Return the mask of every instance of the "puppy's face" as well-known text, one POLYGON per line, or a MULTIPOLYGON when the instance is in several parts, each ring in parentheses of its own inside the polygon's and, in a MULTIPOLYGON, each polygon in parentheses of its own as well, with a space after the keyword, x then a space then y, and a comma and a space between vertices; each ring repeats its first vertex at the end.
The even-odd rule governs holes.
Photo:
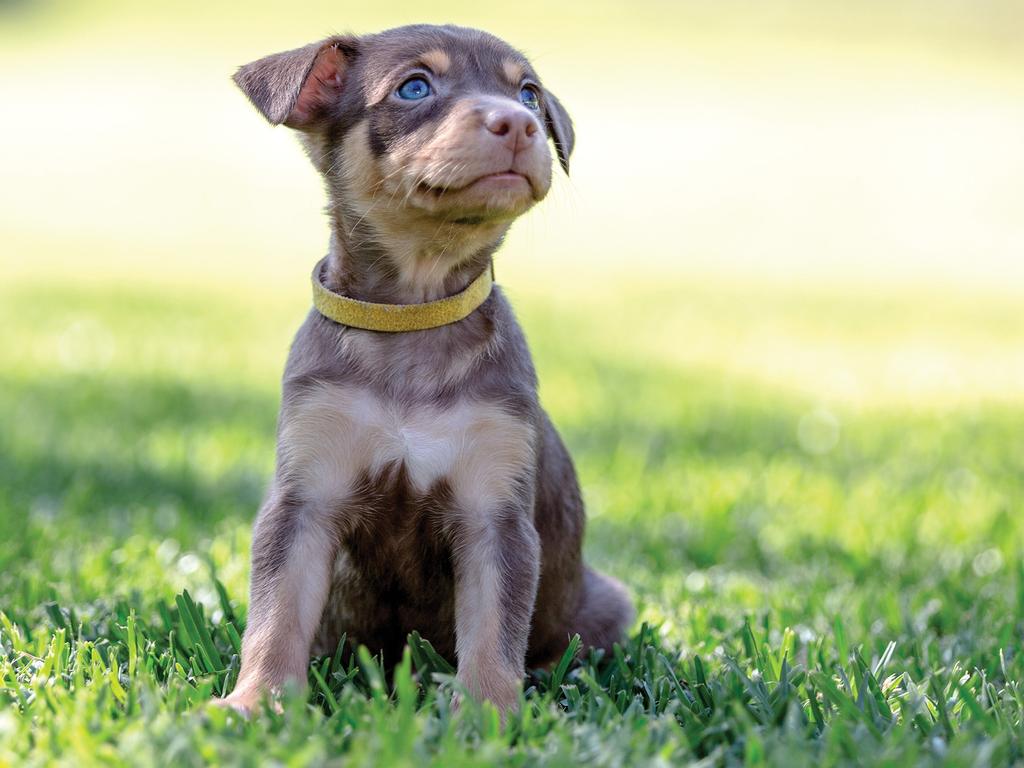
POLYGON ((429 221, 469 228, 493 229, 512 220, 545 196, 551 184, 552 160, 547 139, 552 139, 565 170, 574 140, 570 119, 522 54, 487 33, 454 27, 413 26, 359 38, 337 38, 257 61, 240 69, 236 81, 272 123, 283 123, 302 131, 310 155, 327 180, 333 204, 351 219, 366 218, 385 229, 397 222, 429 221))

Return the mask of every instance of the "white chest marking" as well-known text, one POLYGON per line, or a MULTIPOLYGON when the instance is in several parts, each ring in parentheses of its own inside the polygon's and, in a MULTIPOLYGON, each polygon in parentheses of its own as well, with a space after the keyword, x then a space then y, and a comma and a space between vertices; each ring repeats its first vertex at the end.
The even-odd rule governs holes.
POLYGON ((391 464, 403 463, 413 490, 425 494, 438 479, 447 478, 459 506, 468 513, 484 511, 512 493, 517 480, 533 467, 533 428, 521 419, 509 414, 496 405, 465 401, 444 409, 431 406, 406 407, 383 401, 367 390, 324 384, 309 392, 286 411, 279 446, 279 461, 289 477, 296 478, 304 495, 313 503, 330 504, 349 496, 354 482, 366 472, 371 476, 391 464))

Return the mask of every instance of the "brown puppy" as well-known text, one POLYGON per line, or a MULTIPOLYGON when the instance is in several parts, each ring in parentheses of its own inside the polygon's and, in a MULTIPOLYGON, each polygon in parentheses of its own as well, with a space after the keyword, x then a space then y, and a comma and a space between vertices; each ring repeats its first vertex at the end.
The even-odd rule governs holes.
MULTIPOLYGON (((458 667, 458 677, 473 695, 493 701, 502 711, 515 706, 526 666, 544 665, 559 657, 574 632, 589 646, 609 649, 632 621, 631 603, 619 583, 586 567, 581 558, 584 513, 573 464, 538 400, 535 373, 523 335, 502 292, 496 286, 478 308, 459 321, 426 330, 386 333, 342 325, 313 310, 297 334, 284 375, 275 478, 254 530, 250 606, 238 684, 222 704, 249 711, 259 696, 292 680, 305 681, 310 653, 332 653, 342 633, 395 663, 410 631, 417 630, 458 667)), ((415 304, 459 293, 483 273, 513 220, 546 195, 551 182, 550 136, 565 171, 575 138, 569 117, 520 53, 489 34, 463 28, 422 25, 360 37, 337 37, 257 61, 238 70, 236 82, 271 123, 294 127, 327 185, 333 238, 320 276, 325 287, 344 296, 375 303, 415 304)))

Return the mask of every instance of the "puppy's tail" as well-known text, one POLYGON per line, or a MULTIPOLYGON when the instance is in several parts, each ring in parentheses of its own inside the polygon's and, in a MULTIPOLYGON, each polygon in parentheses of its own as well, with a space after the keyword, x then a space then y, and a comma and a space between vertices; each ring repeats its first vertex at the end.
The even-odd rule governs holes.
POLYGON ((584 647, 603 649, 607 653, 611 653, 613 643, 622 641, 635 618, 635 610, 625 587, 616 579, 586 567, 584 575, 584 593, 579 615, 575 623, 584 647))

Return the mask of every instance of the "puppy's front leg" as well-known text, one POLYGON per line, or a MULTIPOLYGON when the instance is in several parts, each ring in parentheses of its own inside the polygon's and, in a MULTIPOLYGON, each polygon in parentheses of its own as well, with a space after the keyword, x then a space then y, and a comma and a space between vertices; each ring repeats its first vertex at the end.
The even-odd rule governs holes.
POLYGON ((532 504, 526 505, 505 505, 494 514, 470 518, 461 525, 456 538, 455 555, 455 591, 456 648, 459 680, 475 698, 491 700, 502 713, 515 708, 524 674, 525 657, 539 576, 540 552, 539 538, 532 522, 532 504))
POLYGON ((289 681, 305 684, 311 643, 322 615, 329 588, 331 570, 336 551, 336 536, 312 507, 281 493, 272 492, 257 521, 253 534, 250 604, 247 625, 243 638, 241 670, 236 686, 229 696, 214 703, 246 712, 251 712, 262 695, 278 691, 289 681))

